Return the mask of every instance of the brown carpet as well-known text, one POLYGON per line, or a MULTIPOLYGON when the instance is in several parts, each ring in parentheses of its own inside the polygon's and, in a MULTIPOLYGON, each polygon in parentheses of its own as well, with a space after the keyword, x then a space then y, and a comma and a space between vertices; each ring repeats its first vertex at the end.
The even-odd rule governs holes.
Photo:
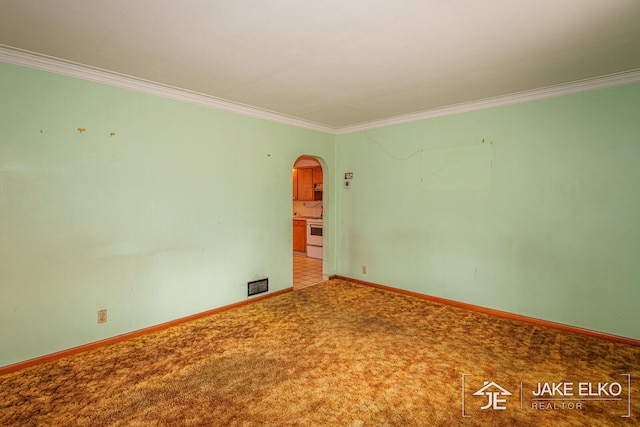
POLYGON ((345 281, 332 280, 148 335, 0 377, 0 425, 5 426, 350 426, 441 426, 638 425, 640 420, 640 348, 475 313, 345 281), (533 409, 533 390, 541 383, 571 382, 575 399, 581 382, 590 384, 591 399, 608 397, 612 400, 561 400, 544 402, 544 409, 533 409), (609 395, 596 395, 598 382, 607 384, 609 395), (493 406, 481 410, 491 399, 501 399, 493 406), (512 395, 502 395, 500 387, 512 395))

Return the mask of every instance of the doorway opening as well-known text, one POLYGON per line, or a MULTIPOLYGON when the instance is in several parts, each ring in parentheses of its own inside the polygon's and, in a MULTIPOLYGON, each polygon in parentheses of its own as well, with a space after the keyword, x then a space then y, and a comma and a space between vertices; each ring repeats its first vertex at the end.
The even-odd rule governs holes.
POLYGON ((292 171, 292 187, 293 249, 293 289, 299 289, 317 284, 323 281, 324 235, 324 175, 322 165, 317 158, 310 156, 300 156, 294 164, 292 171))

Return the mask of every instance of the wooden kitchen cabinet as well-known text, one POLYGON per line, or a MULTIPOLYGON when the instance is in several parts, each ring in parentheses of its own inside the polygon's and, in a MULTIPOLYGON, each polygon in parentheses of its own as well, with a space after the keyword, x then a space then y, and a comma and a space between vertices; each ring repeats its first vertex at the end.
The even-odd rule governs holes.
POLYGON ((321 191, 323 183, 323 174, 322 169, 319 165, 318 167, 310 168, 293 169, 292 177, 293 193, 293 201, 317 201, 322 200, 323 192, 321 191), (316 191, 319 187, 321 190, 316 191))
POLYGON ((298 200, 298 169, 294 168, 292 172, 292 176, 293 194, 293 199, 294 201, 298 200))
POLYGON ((310 201, 314 200, 313 195, 313 169, 297 169, 297 191, 298 192, 294 193, 294 200, 310 201), (295 195, 297 193, 297 198, 295 195))
POLYGON ((323 185, 323 175, 322 168, 319 166, 312 168, 313 173, 312 178, 314 193, 314 200, 318 201, 323 200, 323 193, 322 189, 323 185))
POLYGON ((293 219, 293 251, 305 253, 306 251, 306 220, 302 219, 293 219))
POLYGON ((322 168, 319 166, 312 168, 313 174, 312 180, 314 185, 318 184, 322 185, 323 183, 323 175, 322 168))

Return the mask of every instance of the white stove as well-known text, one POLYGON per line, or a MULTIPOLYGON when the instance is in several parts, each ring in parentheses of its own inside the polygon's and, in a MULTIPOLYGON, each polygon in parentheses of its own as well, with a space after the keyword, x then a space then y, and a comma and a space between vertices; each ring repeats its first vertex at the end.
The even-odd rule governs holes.
POLYGON ((323 218, 307 218, 306 224, 307 226, 307 234, 306 239, 307 243, 306 252, 308 257, 310 257, 322 259, 323 255, 323 218))

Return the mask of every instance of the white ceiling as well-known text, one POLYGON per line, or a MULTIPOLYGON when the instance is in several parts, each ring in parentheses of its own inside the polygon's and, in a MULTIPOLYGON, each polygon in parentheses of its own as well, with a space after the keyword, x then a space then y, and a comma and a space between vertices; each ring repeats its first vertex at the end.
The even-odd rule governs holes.
POLYGON ((640 0, 231 0, 2 0, 0 7, 0 44, 46 55, 192 91, 338 129, 421 111, 626 71, 640 69, 640 0))

